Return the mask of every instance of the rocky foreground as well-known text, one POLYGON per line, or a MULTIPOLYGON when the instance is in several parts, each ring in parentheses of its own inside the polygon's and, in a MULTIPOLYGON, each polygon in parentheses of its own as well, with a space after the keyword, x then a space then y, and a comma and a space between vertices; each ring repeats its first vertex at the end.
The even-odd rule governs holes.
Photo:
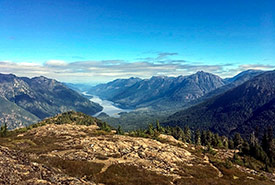
POLYGON ((0 184, 128 184, 205 184, 275 184, 274 175, 271 174, 261 173, 238 166, 233 166, 227 169, 224 164, 225 158, 232 157, 233 151, 217 151, 217 158, 215 160, 206 153, 201 152, 201 149, 186 144, 176 140, 172 136, 160 135, 157 140, 142 138, 117 135, 99 130, 96 125, 89 126, 69 124, 60 125, 48 124, 47 125, 32 129, 23 133, 0 139, 0 184))

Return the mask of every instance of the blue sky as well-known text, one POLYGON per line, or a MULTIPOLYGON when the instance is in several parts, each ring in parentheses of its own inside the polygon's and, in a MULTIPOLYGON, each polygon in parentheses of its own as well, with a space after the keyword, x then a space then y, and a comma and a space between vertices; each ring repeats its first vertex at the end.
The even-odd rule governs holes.
POLYGON ((223 77, 231 76, 241 71, 249 68, 270 70, 274 69, 275 57, 275 1, 271 0, 260 1, 256 0, 199 0, 195 1, 189 0, 142 0, 137 1, 121 0, 30 0, 0 0, 0 72, 7 73, 14 73, 20 76, 32 76, 43 75, 65 81, 79 82, 106 81, 118 78, 125 78, 130 76, 149 77, 153 75, 186 75, 199 70, 203 70, 214 73, 223 77))

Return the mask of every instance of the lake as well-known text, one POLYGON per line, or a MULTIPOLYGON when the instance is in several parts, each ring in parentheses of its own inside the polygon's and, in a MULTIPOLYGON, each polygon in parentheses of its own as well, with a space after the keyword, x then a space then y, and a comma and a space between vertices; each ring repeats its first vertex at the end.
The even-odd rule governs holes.
POLYGON ((99 97, 94 95, 88 94, 84 92, 83 94, 86 95, 92 96, 92 98, 90 98, 90 101, 100 104, 103 108, 103 110, 102 111, 97 113, 94 115, 92 116, 97 116, 101 113, 103 112, 107 114, 112 117, 119 117, 119 113, 122 112, 129 112, 133 110, 126 109, 122 109, 116 106, 115 103, 107 100, 103 100, 99 97))

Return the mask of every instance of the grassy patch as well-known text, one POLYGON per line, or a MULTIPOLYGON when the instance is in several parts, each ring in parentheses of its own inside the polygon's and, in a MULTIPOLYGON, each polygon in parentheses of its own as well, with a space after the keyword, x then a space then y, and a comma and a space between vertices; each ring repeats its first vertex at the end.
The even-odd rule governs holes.
POLYGON ((76 177, 79 178, 83 178, 87 180, 93 181, 96 175, 100 172, 104 165, 104 164, 97 163, 85 161, 75 160, 64 160, 60 158, 54 157, 56 158, 47 158, 41 159, 37 162, 43 163, 49 166, 60 169, 62 171, 70 176, 76 177))
POLYGON ((132 166, 124 164, 115 164, 117 165, 112 165, 103 173, 98 175, 95 182, 102 183, 109 185, 157 185, 164 185, 171 184, 172 179, 169 177, 163 175, 157 174, 154 172, 149 171, 141 168, 140 167, 132 166))
POLYGON ((201 166, 197 165, 192 166, 188 166, 184 164, 183 163, 180 167, 180 169, 179 174, 183 176, 191 176, 197 179, 214 178, 218 176, 218 175, 217 171, 213 169, 213 168, 208 165, 201 166))

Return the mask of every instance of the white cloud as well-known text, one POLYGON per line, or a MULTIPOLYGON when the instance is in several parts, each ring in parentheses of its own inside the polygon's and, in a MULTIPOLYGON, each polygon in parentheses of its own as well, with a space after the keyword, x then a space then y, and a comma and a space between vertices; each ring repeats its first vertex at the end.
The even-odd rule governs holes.
POLYGON ((246 65, 240 65, 240 69, 241 68, 245 70, 251 69, 260 70, 267 70, 274 69, 275 67, 275 65, 269 65, 255 64, 248 64, 246 65))
POLYGON ((42 75, 50 78, 54 78, 60 81, 71 82, 84 82, 88 83, 95 82, 104 82, 116 79, 117 78, 127 78, 131 77, 150 78, 151 76, 164 75, 170 76, 189 75, 201 70, 216 74, 222 77, 230 77, 244 70, 251 69, 273 70, 275 66, 267 65, 249 64, 236 66, 228 64, 222 65, 214 65, 196 64, 182 60, 183 62, 168 60, 162 63, 149 61, 141 61, 131 62, 119 60, 97 61, 82 61, 67 63, 65 61, 55 60, 48 60, 45 64, 25 63, 16 63, 9 61, 0 62, 0 73, 12 73, 19 76, 33 77, 42 75))
POLYGON ((61 66, 65 66, 68 64, 64 61, 60 60, 50 60, 46 61, 45 65, 48 66, 54 67, 61 66))

